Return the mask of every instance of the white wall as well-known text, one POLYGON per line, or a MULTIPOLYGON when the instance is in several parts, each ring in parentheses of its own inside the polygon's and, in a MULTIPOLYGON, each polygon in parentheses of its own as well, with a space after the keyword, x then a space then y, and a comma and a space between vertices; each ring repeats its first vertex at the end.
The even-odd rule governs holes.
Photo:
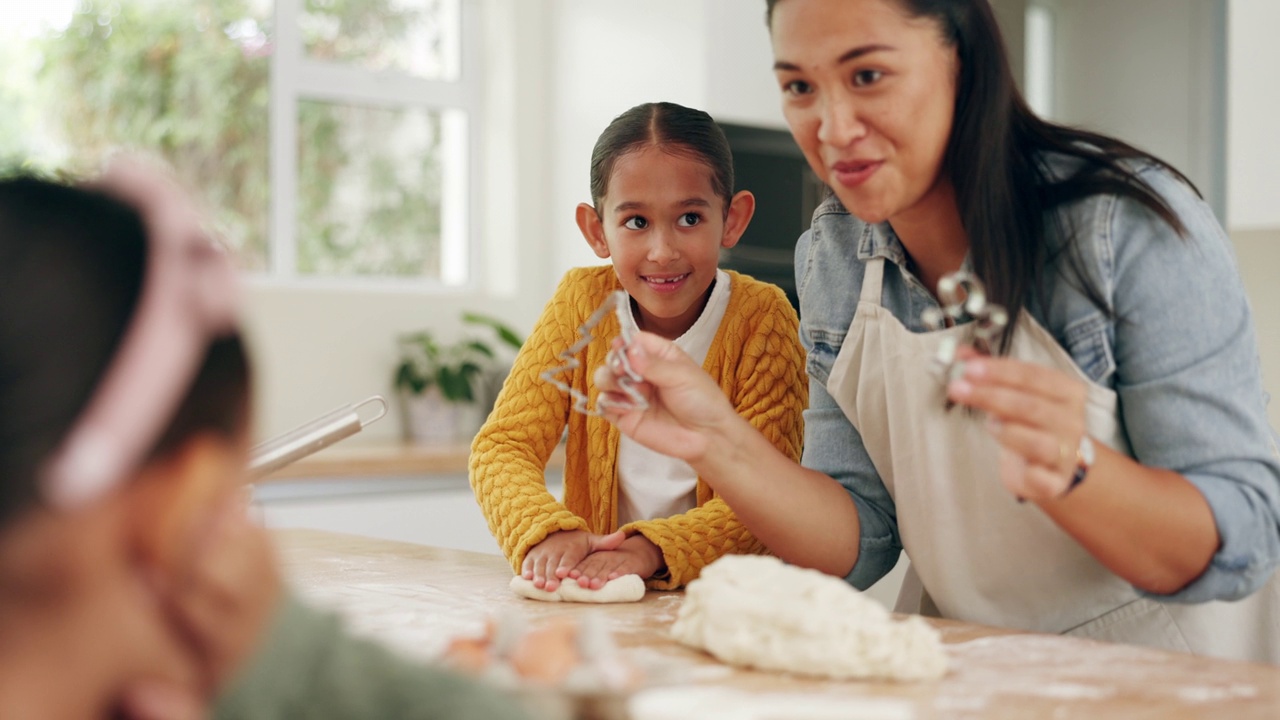
POLYGON ((1067 0, 1051 4, 1057 24, 1055 120, 1112 134, 1162 158, 1186 174, 1212 202, 1223 182, 1220 110, 1225 94, 1220 78, 1215 78, 1214 18, 1216 0, 1067 0))
POLYGON ((551 86, 549 96, 552 133, 549 158, 553 236, 549 244, 559 267, 601 264, 581 236, 574 221, 574 209, 579 202, 589 202, 589 158, 596 138, 613 118, 630 107, 648 101, 664 100, 696 107, 701 105, 706 95, 704 3, 678 0, 553 0, 549 3, 551 20, 550 30, 551 86))
MULTIPOLYGON (((1272 398, 1268 408, 1272 429, 1280 429, 1280 284, 1275 280, 1280 271, 1280 226, 1265 230, 1233 230, 1231 234, 1242 276, 1253 312, 1257 335, 1263 383, 1272 398)), ((1273 176, 1280 174, 1280 170, 1275 170, 1273 176)))
POLYGON ((772 72, 773 58, 768 29, 764 23, 765 5, 764 0, 703 0, 706 7, 706 98, 703 107, 720 121, 787 129, 781 110, 781 96, 772 72))
POLYGON ((1280 25, 1280 0, 1231 0, 1228 15, 1229 48, 1227 58, 1230 77, 1228 96, 1228 143, 1229 191, 1228 218, 1233 229, 1280 228, 1280 44, 1275 37, 1280 25))
POLYGON ((1264 384, 1272 396, 1269 412, 1273 428, 1280 428, 1280 285, 1274 281, 1280 270, 1280 122, 1280 43, 1276 42, 1275 31, 1280 25, 1280 3, 1275 0, 1231 0, 1228 12, 1228 126, 1227 151, 1228 173, 1228 218, 1243 277, 1255 316, 1264 384))

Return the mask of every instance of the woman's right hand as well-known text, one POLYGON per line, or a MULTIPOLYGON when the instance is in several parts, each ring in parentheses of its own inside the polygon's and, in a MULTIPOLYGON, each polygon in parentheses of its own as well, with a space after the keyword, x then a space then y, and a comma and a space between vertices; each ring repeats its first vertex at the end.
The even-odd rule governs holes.
MULTIPOLYGON (((644 381, 633 386, 647 399, 648 407, 644 409, 629 409, 622 407, 629 399, 618 384, 619 374, 607 365, 597 368, 594 377, 597 387, 615 402, 605 407, 603 415, 630 438, 655 451, 693 464, 707 455, 716 438, 728 424, 741 420, 719 386, 703 369, 671 341, 649 333, 641 332, 636 334, 630 347, 625 350, 631 367, 644 381)), ((621 340, 616 340, 616 348, 621 348, 621 340)))

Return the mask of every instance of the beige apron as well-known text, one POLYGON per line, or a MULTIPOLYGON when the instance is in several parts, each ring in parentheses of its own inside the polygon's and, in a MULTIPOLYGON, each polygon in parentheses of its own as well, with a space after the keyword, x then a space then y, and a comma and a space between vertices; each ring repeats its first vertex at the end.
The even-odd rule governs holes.
MULTIPOLYGON (((873 463, 894 500, 902 542, 911 563, 897 609, 990 625, 1081 636, 1215 656, 1280 663, 1280 573, 1245 601, 1192 604, 1159 603, 1139 596, 1129 583, 1110 572, 1033 504, 1019 504, 999 481, 999 448, 986 430, 981 415, 958 409, 945 413, 943 387, 929 367, 944 336, 969 334, 969 325, 925 333, 913 333, 880 304, 884 258, 868 260, 859 304, 828 381, 828 390, 861 435, 873 463)), ((1023 311, 1009 356, 1074 374, 1089 384, 1087 427, 1091 437, 1129 455, 1114 391, 1089 381, 1047 331, 1023 311)))

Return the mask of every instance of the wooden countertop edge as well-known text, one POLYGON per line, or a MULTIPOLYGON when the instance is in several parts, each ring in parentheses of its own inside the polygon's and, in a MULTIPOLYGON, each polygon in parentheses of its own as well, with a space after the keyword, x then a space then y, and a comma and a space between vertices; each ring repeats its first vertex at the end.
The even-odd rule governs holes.
MULTIPOLYGON (((423 445, 395 441, 339 444, 282 468, 259 482, 290 481, 305 479, 385 477, 467 473, 470 443, 458 443, 447 445, 423 445)), ((548 462, 548 469, 559 469, 564 467, 564 445, 558 445, 548 462)))

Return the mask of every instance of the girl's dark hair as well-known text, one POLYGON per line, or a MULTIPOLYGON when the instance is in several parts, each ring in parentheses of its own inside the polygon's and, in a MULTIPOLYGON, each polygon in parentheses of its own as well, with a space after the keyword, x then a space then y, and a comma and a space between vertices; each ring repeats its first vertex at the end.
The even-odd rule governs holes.
MULTIPOLYGON (((986 285, 988 298, 1005 306, 1014 319, 1026 307, 1032 288, 1041 288, 1045 268, 1057 261, 1046 243, 1047 224, 1062 237, 1071 280, 1104 312, 1113 316, 1113 309, 1083 272, 1072 228, 1065 227, 1060 214, 1049 212, 1063 204, 1098 194, 1115 194, 1139 202, 1183 236, 1187 229, 1162 197, 1137 175, 1131 160, 1153 162, 1165 168, 1194 189, 1189 179, 1160 159, 1112 137, 1046 121, 1033 114, 1015 84, 1003 39, 989 0, 892 0, 911 16, 935 19, 946 41, 956 48, 959 63, 954 118, 943 167, 955 190, 960 217, 969 239, 973 268, 986 285), (1050 153, 1079 160, 1080 168, 1065 179, 1052 176, 1044 160, 1050 153)), ((1015 324, 1011 322, 1001 338, 1001 350, 1007 349, 1015 324)), ((774 9, 782 0, 767 0, 766 20, 770 25, 774 9)))
MULTIPOLYGON (((38 474, 86 406, 114 354, 134 313, 146 268, 146 240, 141 219, 133 209, 102 194, 24 175, 0 176, 0 529, 19 513, 40 502, 38 474)), ((163 435, 151 451, 153 459, 176 449, 196 432, 211 431, 232 438, 242 431, 248 419, 249 369, 240 338, 233 336, 212 341, 197 376, 163 435)))
POLYGON ((726 214, 734 191, 734 174, 732 154, 725 133, 706 112, 667 102, 640 104, 617 116, 602 133, 595 144, 591 157, 590 186, 593 203, 599 212, 617 159, 627 153, 648 146, 656 146, 669 153, 685 155, 703 162, 712 170, 712 188, 724 201, 726 214))

